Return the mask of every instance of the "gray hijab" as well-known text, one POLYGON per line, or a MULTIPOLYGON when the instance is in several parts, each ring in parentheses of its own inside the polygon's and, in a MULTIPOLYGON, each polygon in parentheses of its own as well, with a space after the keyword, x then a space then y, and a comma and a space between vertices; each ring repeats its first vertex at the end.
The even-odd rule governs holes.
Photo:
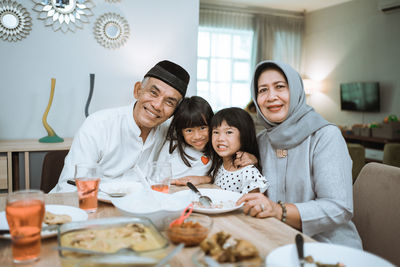
POLYGON ((294 147, 301 143, 309 136, 321 128, 330 124, 311 107, 306 104, 306 98, 301 77, 292 67, 284 63, 277 61, 266 60, 261 62, 256 66, 252 82, 251 89, 252 98, 255 104, 257 111, 259 117, 263 123, 267 131, 267 135, 272 145, 276 149, 289 149, 294 147), (290 92, 290 104, 288 116, 283 122, 279 123, 269 122, 261 112, 257 103, 258 81, 260 74, 269 66, 274 66, 279 68, 286 76, 290 92))

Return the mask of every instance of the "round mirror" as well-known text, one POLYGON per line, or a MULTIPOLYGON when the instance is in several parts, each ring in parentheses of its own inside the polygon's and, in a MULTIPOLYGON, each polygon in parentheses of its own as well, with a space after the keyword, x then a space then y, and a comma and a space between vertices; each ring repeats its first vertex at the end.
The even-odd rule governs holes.
POLYGON ((120 47, 126 42, 129 37, 129 24, 125 18, 115 13, 105 13, 96 20, 94 27, 94 34, 99 44, 107 48, 115 49, 120 47))
POLYGON ((66 14, 71 13, 75 10, 76 6, 76 0, 52 0, 52 4, 54 8, 54 9, 63 14, 66 14))
POLYGON ((105 25, 105 33, 108 38, 113 39, 117 39, 121 32, 120 26, 117 24, 113 22, 110 22, 105 25))
POLYGON ((9 13, 7 13, 3 15, 1 19, 1 24, 2 22, 3 26, 9 29, 13 29, 17 27, 19 25, 19 21, 18 17, 13 14, 9 13))

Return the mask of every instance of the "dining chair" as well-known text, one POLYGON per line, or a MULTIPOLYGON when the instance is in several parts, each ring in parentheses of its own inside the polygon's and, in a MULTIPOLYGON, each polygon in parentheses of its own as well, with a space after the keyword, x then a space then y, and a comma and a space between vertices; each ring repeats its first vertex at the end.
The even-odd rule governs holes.
POLYGON ((43 192, 47 193, 54 188, 57 183, 62 170, 64 165, 64 160, 69 151, 70 150, 61 150, 59 151, 53 151, 47 152, 44 158, 42 168, 41 180, 41 184, 40 188, 43 192))
POLYGON ((384 145, 383 158, 383 163, 389 165, 393 166, 400 167, 400 143, 388 143, 384 145))
POLYGON ((365 163, 365 148, 363 145, 354 143, 347 143, 348 150, 351 158, 353 162, 352 169, 352 173, 353 185, 356 180, 362 168, 364 167, 365 163))
POLYGON ((379 163, 368 163, 361 171, 353 187, 354 199, 354 214, 353 221, 355 224, 362 240, 364 250, 370 252, 390 261, 396 265, 400 266, 400 255, 399 251, 400 245, 400 214, 399 210, 400 202, 400 168, 379 163))

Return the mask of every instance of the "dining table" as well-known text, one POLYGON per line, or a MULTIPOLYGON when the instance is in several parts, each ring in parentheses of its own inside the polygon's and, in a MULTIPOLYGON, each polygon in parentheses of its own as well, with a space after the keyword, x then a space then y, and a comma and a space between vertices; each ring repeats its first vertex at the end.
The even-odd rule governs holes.
MULTIPOLYGON (((275 248, 289 244, 295 244, 295 235, 300 232, 275 218, 257 218, 244 214, 242 208, 230 212, 215 214, 206 214, 213 219, 212 228, 209 235, 222 231, 230 234, 233 238, 246 240, 252 243, 258 250, 261 258, 265 259, 275 248)), ((54 267, 61 266, 61 260, 58 251, 54 249, 58 246, 57 237, 42 238, 40 260, 26 264, 22 266, 40 266, 54 267)), ((45 195, 45 204, 49 204, 66 205, 75 207, 79 207, 78 194, 75 192, 67 193, 54 193, 45 195)), ((194 254, 200 250, 199 246, 194 247, 185 247, 169 261, 169 266, 195 266, 192 258, 194 254)), ((88 215, 88 220, 100 218, 122 217, 126 217, 113 206, 113 204, 99 201, 97 211, 88 215)), ((0 241, 0 266, 21 266, 20 264, 14 264, 12 260, 12 255, 11 240, 2 238, 0 241)), ((0 211, 4 211, 6 202, 6 194, 0 194, 0 211)), ((185 186, 171 186, 170 193, 189 189, 185 186)), ((310 236, 303 235, 305 242, 316 242, 310 236)), ((198 188, 216 188, 216 185, 199 185, 198 188)), ((171 249, 176 245, 170 243, 171 249)))

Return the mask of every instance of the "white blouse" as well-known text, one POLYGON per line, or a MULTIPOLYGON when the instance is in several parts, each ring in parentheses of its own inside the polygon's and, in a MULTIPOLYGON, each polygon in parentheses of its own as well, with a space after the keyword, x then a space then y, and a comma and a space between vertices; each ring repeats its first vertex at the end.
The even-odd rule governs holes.
POLYGON ((179 153, 177 147, 170 155, 169 150, 170 141, 166 141, 160 152, 157 162, 166 161, 171 163, 172 171, 173 178, 176 179, 188 176, 205 176, 209 170, 211 166, 211 162, 210 158, 206 156, 201 152, 196 150, 192 147, 186 145, 184 148, 185 153, 191 157, 192 159, 187 158, 191 166, 192 167, 188 167, 183 161, 179 153))
POLYGON ((225 190, 236 192, 243 194, 247 193, 253 190, 258 188, 261 193, 265 192, 269 186, 269 182, 267 180, 259 171, 254 165, 247 166, 235 171, 227 171, 222 164, 216 174, 214 184, 220 187, 225 190))

